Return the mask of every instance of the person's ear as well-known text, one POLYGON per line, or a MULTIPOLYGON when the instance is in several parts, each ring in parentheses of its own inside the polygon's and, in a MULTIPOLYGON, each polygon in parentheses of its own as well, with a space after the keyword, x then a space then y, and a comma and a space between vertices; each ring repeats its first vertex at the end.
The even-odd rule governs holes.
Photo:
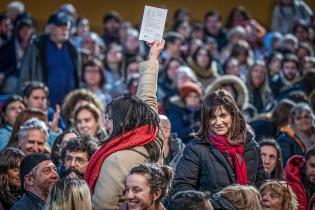
POLYGON ((27 174, 24 178, 24 182, 26 183, 26 186, 34 186, 34 176, 28 175, 27 174))
POLYGON ((153 199, 154 201, 158 200, 161 196, 161 190, 160 189, 156 191, 153 193, 153 199))

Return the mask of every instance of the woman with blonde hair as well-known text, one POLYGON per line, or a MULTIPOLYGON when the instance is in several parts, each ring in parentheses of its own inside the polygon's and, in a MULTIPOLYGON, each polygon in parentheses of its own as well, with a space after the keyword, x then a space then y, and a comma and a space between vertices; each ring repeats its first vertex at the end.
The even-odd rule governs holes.
POLYGON ((91 210, 92 208, 91 201, 91 197, 88 185, 84 180, 76 179, 65 179, 57 182, 50 192, 44 208, 44 210, 67 210, 71 209, 80 210, 91 210))
POLYGON ((265 210, 265 209, 272 210, 297 210, 298 208, 298 204, 297 199, 295 194, 287 182, 283 181, 273 180, 269 180, 260 187, 260 191, 262 198, 262 209, 265 210))
POLYGON ((236 184, 238 185, 233 185, 225 187, 223 190, 217 193, 213 194, 212 199, 212 204, 214 208, 214 209, 223 210, 259 210, 261 209, 260 202, 260 195, 258 191, 255 187, 251 186, 246 186, 236 184))

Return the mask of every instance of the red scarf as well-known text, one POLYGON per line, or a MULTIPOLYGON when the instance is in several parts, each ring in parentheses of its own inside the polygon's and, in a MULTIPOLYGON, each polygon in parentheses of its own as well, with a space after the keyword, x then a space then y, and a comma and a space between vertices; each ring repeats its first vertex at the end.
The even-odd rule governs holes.
POLYGON ((215 147, 218 150, 225 155, 226 155, 232 159, 236 174, 237 183, 243 185, 247 185, 248 183, 247 169, 246 166, 243 156, 244 149, 242 144, 234 146, 230 145, 230 144, 227 139, 223 136, 218 135, 214 134, 209 134, 208 137, 210 141, 215 147))
POLYGON ((111 139, 109 142, 98 149, 91 158, 87 167, 86 171, 84 175, 84 179, 88 184, 92 193, 93 193, 96 181, 98 177, 103 163, 106 158, 110 155, 118 151, 124 150, 130 148, 138 146, 143 146, 155 140, 157 133, 157 128, 149 129, 149 125, 144 125, 125 133, 119 135, 111 139))

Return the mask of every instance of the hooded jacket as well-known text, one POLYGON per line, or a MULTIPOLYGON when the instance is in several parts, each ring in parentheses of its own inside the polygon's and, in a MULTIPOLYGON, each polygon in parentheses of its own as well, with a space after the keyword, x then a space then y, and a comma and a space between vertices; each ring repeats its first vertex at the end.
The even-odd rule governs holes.
POLYGON ((302 175, 301 171, 305 164, 305 160, 303 156, 295 155, 289 159, 287 164, 285 168, 285 176, 288 183, 296 195, 299 206, 298 210, 307 210, 308 201, 306 191, 304 186, 302 182, 302 175))

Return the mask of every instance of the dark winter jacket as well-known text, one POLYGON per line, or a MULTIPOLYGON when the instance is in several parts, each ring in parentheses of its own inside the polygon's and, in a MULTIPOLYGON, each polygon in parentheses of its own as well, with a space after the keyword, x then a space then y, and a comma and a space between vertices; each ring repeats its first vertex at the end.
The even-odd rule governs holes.
POLYGON ((167 115, 170 120, 172 127, 172 131, 177 134, 180 139, 182 139, 182 142, 186 144, 191 140, 194 138, 190 134, 199 130, 200 124, 200 118, 201 110, 199 109, 195 110, 191 110, 185 107, 184 105, 178 96, 173 96, 170 100, 169 104, 165 107, 167 115))
MULTIPOLYGON (((187 190, 210 191, 211 193, 215 193, 221 190, 226 186, 237 183, 234 168, 224 154, 217 150, 211 142, 207 139, 202 139, 200 140, 195 140, 186 146, 183 156, 177 166, 173 186, 173 192, 187 190)), ((246 140, 244 144, 244 158, 247 167, 248 181, 248 185, 254 185, 258 187, 266 180, 268 176, 264 169, 261 158, 259 146, 254 139, 254 134, 248 130, 246 140)))
POLYGON ((296 135, 294 131, 288 126, 281 128, 281 132, 282 132, 278 138, 277 137, 277 141, 281 149, 282 157, 283 161, 283 165, 285 166, 289 158, 294 155, 300 155, 304 156, 305 154, 305 149, 303 144, 296 135))
MULTIPOLYGON (((47 55, 46 56, 47 42, 49 38, 49 35, 45 34, 32 39, 32 42, 28 48, 25 55, 23 65, 21 70, 20 79, 20 86, 27 81, 40 81, 45 83, 47 82, 48 70, 46 59, 47 55)), ((65 42, 68 46, 69 53, 73 61, 76 72, 76 83, 77 81, 76 87, 79 87, 79 83, 81 76, 80 56, 75 47, 69 40, 65 42)))

